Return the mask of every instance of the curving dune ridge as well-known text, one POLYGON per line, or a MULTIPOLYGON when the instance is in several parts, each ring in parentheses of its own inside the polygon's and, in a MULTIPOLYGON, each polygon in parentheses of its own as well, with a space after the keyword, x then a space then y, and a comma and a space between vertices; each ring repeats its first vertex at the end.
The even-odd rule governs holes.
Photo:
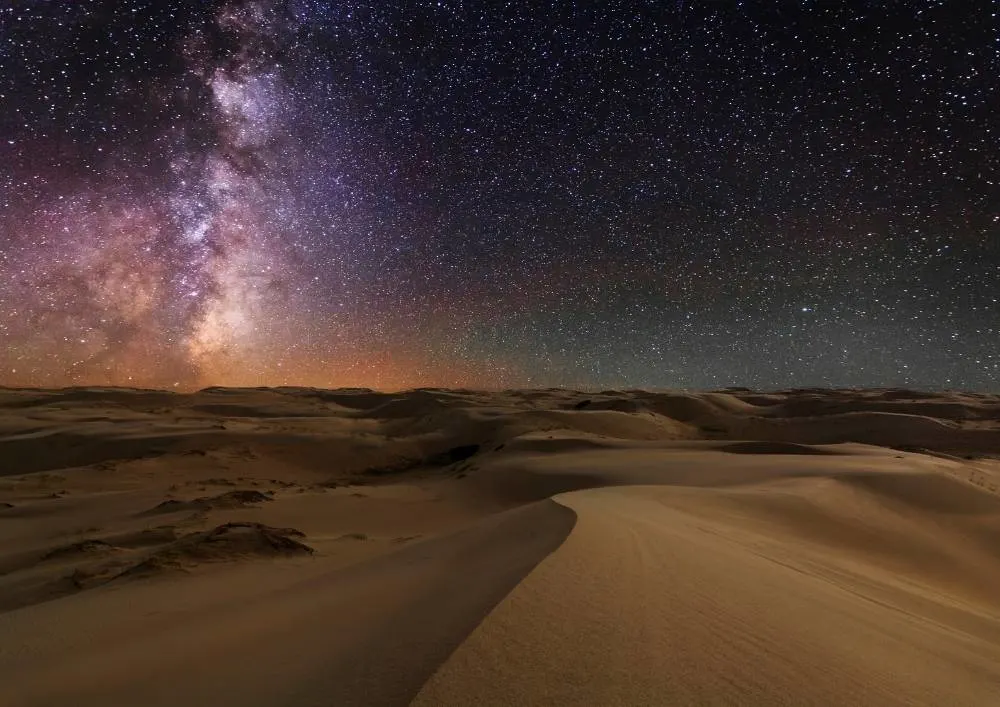
POLYGON ((573 492, 556 498, 577 513, 577 523, 567 541, 520 584, 465 641, 422 690, 416 704, 790 704, 991 704, 997 699, 997 662, 1000 657, 1000 625, 996 621, 997 553, 986 547, 960 547, 976 538, 975 523, 934 536, 918 522, 842 482, 825 479, 800 479, 727 491, 642 486, 573 492))
POLYGON ((990 705, 1000 699, 1000 397, 885 390, 724 391, 709 393, 423 390, 398 393, 288 389, 212 389, 192 394, 117 389, 7 390, 0 401, 0 705, 268 705, 753 704, 990 705))

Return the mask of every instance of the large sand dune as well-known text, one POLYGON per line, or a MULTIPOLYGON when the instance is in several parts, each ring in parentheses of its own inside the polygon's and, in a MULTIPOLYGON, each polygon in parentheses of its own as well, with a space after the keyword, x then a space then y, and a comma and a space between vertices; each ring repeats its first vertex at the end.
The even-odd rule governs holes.
POLYGON ((886 390, 803 390, 761 393, 739 389, 705 393, 422 390, 391 394, 366 390, 210 389, 196 393, 91 388, 0 391, 0 704, 7 705, 535 705, 785 704, 1000 705, 1000 396, 886 390))

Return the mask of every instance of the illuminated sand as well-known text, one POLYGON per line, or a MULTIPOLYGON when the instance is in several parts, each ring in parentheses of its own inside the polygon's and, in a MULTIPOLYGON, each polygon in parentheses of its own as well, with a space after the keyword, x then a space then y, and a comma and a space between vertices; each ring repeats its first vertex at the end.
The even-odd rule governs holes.
POLYGON ((619 704, 994 704, 1000 700, 1000 401, 990 396, 873 391, 728 392, 699 394, 423 391, 211 390, 191 395, 144 391, 76 389, 64 391, 4 391, 0 397, 0 704, 20 705, 619 704))

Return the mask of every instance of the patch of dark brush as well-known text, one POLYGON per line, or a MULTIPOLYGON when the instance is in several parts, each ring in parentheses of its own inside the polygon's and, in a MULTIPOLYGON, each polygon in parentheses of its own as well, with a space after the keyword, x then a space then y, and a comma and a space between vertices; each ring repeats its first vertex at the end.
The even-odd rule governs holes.
POLYGON ((169 499, 146 511, 142 515, 169 513, 188 510, 203 511, 218 509, 229 509, 251 507, 259 503, 268 502, 274 500, 269 493, 265 493, 255 490, 235 490, 214 496, 197 498, 189 501, 169 499))
POLYGON ((426 460, 426 464, 434 466, 446 466, 458 462, 466 460, 477 454, 480 450, 480 444, 472 444, 453 447, 443 452, 433 455, 426 460))
POLYGON ((399 474, 422 468, 430 467, 441 468, 469 459, 477 454, 482 447, 478 444, 456 446, 441 452, 421 458, 411 459, 404 459, 392 464, 367 469, 364 473, 369 476, 383 476, 399 474))

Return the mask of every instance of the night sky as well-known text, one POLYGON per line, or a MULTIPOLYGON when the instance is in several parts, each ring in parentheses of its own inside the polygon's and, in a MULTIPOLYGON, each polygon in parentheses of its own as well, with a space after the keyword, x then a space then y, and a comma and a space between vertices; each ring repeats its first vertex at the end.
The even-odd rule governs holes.
POLYGON ((0 385, 121 385, 190 388, 204 385, 662 387, 889 386, 997 390, 1000 370, 1000 8, 996 2, 787 1, 551 2, 249 0, 7 0, 0 14, 0 385))

